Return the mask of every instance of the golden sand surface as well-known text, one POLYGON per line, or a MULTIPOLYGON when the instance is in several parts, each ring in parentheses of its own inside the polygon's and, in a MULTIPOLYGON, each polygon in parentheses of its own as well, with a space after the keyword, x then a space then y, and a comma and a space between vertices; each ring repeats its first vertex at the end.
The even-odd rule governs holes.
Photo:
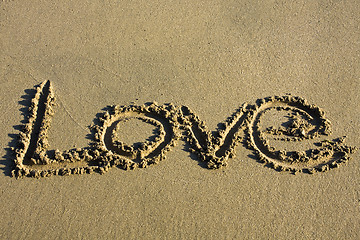
POLYGON ((57 3, 50 1, 0 1, 0 24, 1 142, 0 207, 1 239, 360 239, 360 187, 359 148, 360 52, 360 2, 352 1, 64 1, 57 3))

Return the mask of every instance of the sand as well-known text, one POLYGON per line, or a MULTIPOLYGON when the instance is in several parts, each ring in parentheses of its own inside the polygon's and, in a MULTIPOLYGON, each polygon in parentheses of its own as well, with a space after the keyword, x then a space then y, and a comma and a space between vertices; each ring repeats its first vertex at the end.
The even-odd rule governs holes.
POLYGON ((360 230, 359 147, 358 127, 359 95, 360 4, 355 1, 334 3, 329 1, 288 3, 271 1, 198 2, 113 1, 52 3, 46 2, 2 1, 0 18, 2 143, 1 209, 2 239, 298 239, 358 239, 360 230))

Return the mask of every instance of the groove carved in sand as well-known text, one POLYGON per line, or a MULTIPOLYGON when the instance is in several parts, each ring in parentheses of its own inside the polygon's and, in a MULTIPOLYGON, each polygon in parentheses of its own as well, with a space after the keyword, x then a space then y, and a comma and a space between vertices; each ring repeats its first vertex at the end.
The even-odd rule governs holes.
POLYGON ((288 95, 268 97, 257 101, 254 105, 244 104, 238 109, 224 122, 220 124, 216 132, 210 132, 203 121, 191 110, 185 106, 176 106, 172 104, 160 105, 153 103, 140 106, 109 106, 106 111, 97 118, 94 125, 90 126, 93 133, 93 141, 91 146, 63 151, 48 151, 47 132, 50 126, 55 99, 53 89, 49 80, 36 87, 36 93, 31 102, 27 121, 19 135, 18 147, 14 149, 15 155, 15 168, 11 174, 16 177, 45 177, 53 175, 59 175, 82 174, 95 172, 104 173, 114 166, 127 170, 138 168, 144 168, 165 159, 165 155, 175 144, 176 140, 182 139, 190 144, 189 150, 197 155, 201 161, 206 162, 208 168, 216 169, 226 165, 228 159, 235 155, 235 147, 240 143, 253 150, 260 162, 279 171, 312 173, 326 170, 337 167, 348 160, 351 153, 355 151, 354 147, 343 145, 344 137, 329 141, 321 141, 316 148, 305 151, 292 151, 278 150, 270 145, 270 140, 289 141, 295 142, 307 139, 311 139, 331 133, 331 125, 320 108, 310 104, 302 98, 288 95), (129 119, 137 119, 156 127, 156 135, 137 146, 130 146, 118 140, 116 135, 116 131, 120 124, 129 119), (262 128, 262 118, 270 111, 275 110, 289 112, 289 122, 286 126, 262 128))

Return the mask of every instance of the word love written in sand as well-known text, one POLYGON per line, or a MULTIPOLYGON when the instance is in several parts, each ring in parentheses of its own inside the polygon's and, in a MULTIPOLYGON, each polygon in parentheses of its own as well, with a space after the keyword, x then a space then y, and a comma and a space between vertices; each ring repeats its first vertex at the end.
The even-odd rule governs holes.
POLYGON ((335 168, 349 159, 349 155, 354 152, 356 148, 343 145, 344 137, 335 139, 331 141, 327 140, 317 143, 317 148, 304 151, 292 151, 278 150, 271 146, 270 141, 287 141, 296 142, 330 134, 331 130, 330 122, 325 118, 325 114, 319 107, 309 104, 302 98, 289 95, 268 97, 257 101, 254 105, 244 104, 231 115, 225 122, 221 123, 215 132, 208 131, 204 122, 186 106, 176 106, 172 104, 158 105, 154 103, 137 106, 111 106, 95 120, 95 124, 91 126, 93 140, 91 146, 64 151, 55 150, 51 151, 47 150, 49 146, 47 138, 54 106, 54 94, 50 81, 45 81, 36 88, 36 93, 31 102, 27 121, 19 135, 18 147, 14 149, 16 156, 14 160, 16 165, 11 174, 16 177, 45 177, 53 175, 61 175, 80 174, 96 172, 104 173, 114 166, 127 170, 138 168, 144 168, 165 159, 165 155, 175 144, 176 140, 182 139, 190 144, 189 150, 197 155, 200 160, 207 163, 208 168, 216 169, 226 165, 228 159, 234 156, 234 150, 237 144, 241 142, 248 148, 253 150, 260 162, 279 171, 288 171, 295 174, 299 172, 310 173, 326 171, 331 168, 335 168), (151 125, 156 128, 156 134, 142 143, 129 145, 119 140, 117 133, 118 127, 129 119, 136 119, 151 125), (287 115, 287 122, 277 127, 272 126, 264 127, 262 119, 266 119, 266 115, 273 115, 284 110, 287 115))

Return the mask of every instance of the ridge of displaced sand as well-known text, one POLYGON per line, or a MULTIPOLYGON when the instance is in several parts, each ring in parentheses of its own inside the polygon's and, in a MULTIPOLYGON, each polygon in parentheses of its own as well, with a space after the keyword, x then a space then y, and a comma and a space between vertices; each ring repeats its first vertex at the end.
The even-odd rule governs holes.
POLYGON ((244 104, 238 109, 224 122, 220 124, 216 132, 210 132, 206 126, 192 110, 185 106, 176 106, 172 104, 159 105, 155 102, 137 106, 108 106, 107 110, 98 116, 90 128, 93 133, 93 141, 91 146, 63 151, 55 150, 53 154, 48 154, 48 132, 54 112, 53 108, 55 104, 54 91, 50 81, 45 81, 36 87, 36 92, 31 102, 27 121, 19 135, 18 147, 14 149, 15 155, 15 168, 11 174, 16 177, 45 177, 53 175, 61 175, 80 174, 96 172, 104 173, 114 166, 127 170, 146 167, 160 162, 165 159, 165 155, 175 144, 179 138, 189 142, 190 146, 189 151, 197 154, 200 160, 207 163, 208 168, 216 169, 227 165, 227 160, 235 156, 235 147, 242 142, 246 147, 254 151, 259 161, 278 171, 288 171, 295 174, 299 172, 309 173, 320 172, 335 168, 347 161, 356 148, 344 145, 345 137, 320 142, 318 148, 305 151, 289 151, 277 150, 269 144, 268 135, 276 136, 275 140, 286 141, 300 141, 306 139, 313 139, 321 135, 329 135, 331 131, 331 124, 325 117, 324 111, 315 105, 311 105, 303 98, 289 95, 285 96, 275 96, 259 99, 255 105, 244 104), (137 119, 157 127, 157 132, 153 139, 145 141, 138 147, 130 146, 116 139, 116 129, 120 123, 132 118, 137 119), (261 130, 261 117, 270 109, 292 111, 290 126, 277 128, 269 127, 265 131, 261 130), (240 136, 245 131, 245 137, 240 136))

